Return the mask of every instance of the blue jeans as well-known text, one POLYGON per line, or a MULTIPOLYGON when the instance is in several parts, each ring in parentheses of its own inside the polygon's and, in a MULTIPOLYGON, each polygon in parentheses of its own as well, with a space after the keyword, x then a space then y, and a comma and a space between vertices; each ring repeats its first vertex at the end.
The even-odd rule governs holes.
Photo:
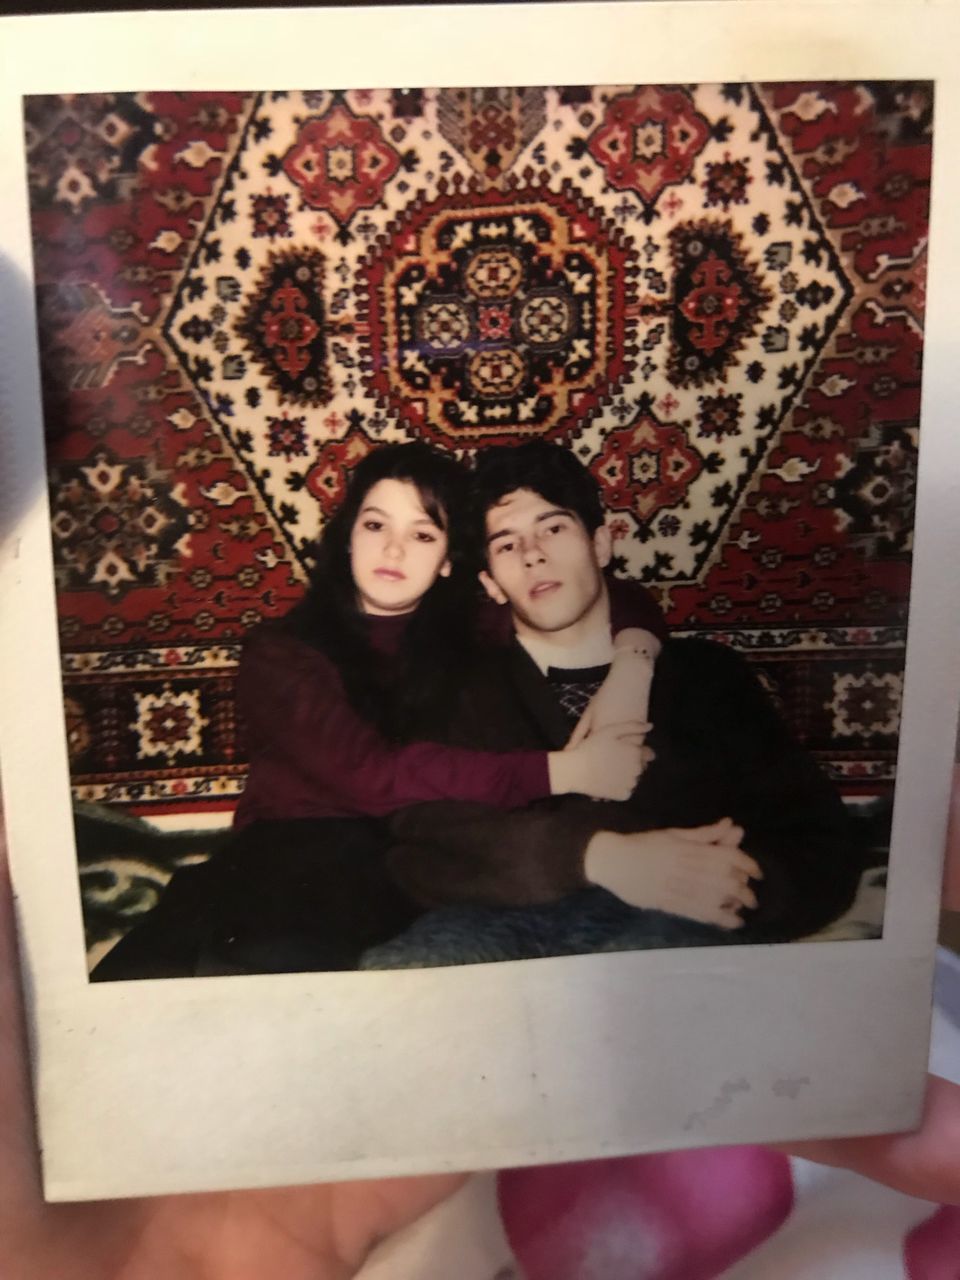
POLYGON ((604 890, 592 887, 550 904, 512 908, 493 908, 473 905, 438 908, 426 914, 399 936, 365 951, 359 966, 364 969, 416 968, 624 950, 736 944, 739 931, 729 931, 662 912, 632 908, 604 890))

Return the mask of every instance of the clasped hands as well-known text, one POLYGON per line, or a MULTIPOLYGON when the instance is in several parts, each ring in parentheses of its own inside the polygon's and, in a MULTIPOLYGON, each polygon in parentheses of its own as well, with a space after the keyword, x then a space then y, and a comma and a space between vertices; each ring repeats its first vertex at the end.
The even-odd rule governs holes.
POLYGON ((757 908, 757 898, 749 881, 762 881, 763 873, 756 861, 739 847, 744 830, 727 817, 711 824, 692 828, 672 828, 628 834, 602 831, 593 836, 586 851, 584 868, 587 881, 609 891, 632 907, 661 911, 732 931, 743 926, 742 910, 757 908))

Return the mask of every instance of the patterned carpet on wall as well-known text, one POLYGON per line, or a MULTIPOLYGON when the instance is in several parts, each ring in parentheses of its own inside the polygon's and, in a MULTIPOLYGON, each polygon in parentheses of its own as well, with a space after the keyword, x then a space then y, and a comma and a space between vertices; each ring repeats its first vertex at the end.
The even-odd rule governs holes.
POLYGON ((339 500, 350 465, 381 441, 423 438, 467 457, 487 443, 549 438, 573 448, 599 479, 613 523, 617 571, 653 585, 678 633, 707 633, 747 653, 783 713, 848 794, 887 795, 892 785, 902 679, 918 429, 932 110, 931 85, 875 83, 89 95, 28 98, 25 111, 67 732, 76 800, 139 815, 231 808, 243 783, 244 749, 231 682, 243 632, 287 609, 301 592, 318 528, 339 500))

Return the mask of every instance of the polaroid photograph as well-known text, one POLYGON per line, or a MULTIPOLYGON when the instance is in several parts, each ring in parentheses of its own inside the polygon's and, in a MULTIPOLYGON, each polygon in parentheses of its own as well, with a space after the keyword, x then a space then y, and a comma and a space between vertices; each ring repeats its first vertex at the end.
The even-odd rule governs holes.
POLYGON ((912 1125, 922 1100, 942 844, 957 703, 956 588, 943 571, 957 538, 951 297, 960 267, 949 158, 960 140, 960 80, 946 63, 957 7, 810 5, 692 3, 547 5, 247 12, 179 14, 189 51, 159 13, 3 20, 3 228, 2 770, 48 1198, 77 1199, 533 1163, 678 1147, 889 1131, 912 1125), (68 56, 81 32, 92 57, 78 69, 68 56))

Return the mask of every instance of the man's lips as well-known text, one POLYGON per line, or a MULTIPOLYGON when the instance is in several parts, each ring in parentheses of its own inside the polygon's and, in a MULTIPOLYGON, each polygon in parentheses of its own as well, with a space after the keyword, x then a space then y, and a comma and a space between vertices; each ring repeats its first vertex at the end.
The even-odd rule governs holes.
POLYGON ((529 595, 531 599, 538 599, 560 588, 562 584, 558 581, 550 581, 537 582, 530 590, 529 595))
POLYGON ((405 580, 406 575, 400 571, 386 568, 379 568, 374 571, 376 577, 390 581, 400 581, 405 580))

